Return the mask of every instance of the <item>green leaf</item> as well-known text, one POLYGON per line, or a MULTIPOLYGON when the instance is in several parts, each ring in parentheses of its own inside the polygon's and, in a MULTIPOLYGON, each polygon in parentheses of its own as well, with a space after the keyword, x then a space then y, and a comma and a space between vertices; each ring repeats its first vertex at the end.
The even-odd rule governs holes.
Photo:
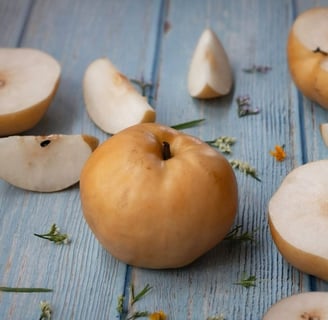
POLYGON ((5 292, 25 293, 27 293, 41 292, 42 293, 46 292, 50 292, 54 291, 52 289, 44 288, 32 288, 14 287, 0 287, 0 291, 5 292))
POLYGON ((206 120, 204 119, 199 119, 191 121, 190 121, 174 125, 173 125, 170 127, 177 130, 181 130, 197 126, 198 125, 202 122, 206 120))
POLYGON ((248 278, 244 272, 242 279, 238 282, 235 283, 236 285, 240 285, 246 288, 254 287, 256 286, 255 281, 257 280, 256 276, 252 275, 251 274, 248 278))

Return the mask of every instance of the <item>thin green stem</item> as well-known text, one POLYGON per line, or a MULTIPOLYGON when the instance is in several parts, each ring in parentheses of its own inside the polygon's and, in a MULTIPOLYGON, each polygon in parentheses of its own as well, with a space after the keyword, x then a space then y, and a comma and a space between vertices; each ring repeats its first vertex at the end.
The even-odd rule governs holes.
POLYGON ((171 126, 171 128, 178 130, 186 129, 189 128, 194 127, 198 125, 204 121, 206 120, 203 118, 201 119, 199 119, 191 121, 181 123, 174 125, 171 126))
POLYGON ((147 294, 152 288, 148 283, 136 296, 134 290, 134 285, 131 285, 131 294, 132 298, 131 302, 131 306, 135 303, 137 302, 147 294))
POLYGON ((41 293, 50 292, 54 291, 52 289, 44 288, 36 288, 12 287, 0 287, 0 291, 2 292, 6 292, 23 293, 34 293, 39 292, 41 293))

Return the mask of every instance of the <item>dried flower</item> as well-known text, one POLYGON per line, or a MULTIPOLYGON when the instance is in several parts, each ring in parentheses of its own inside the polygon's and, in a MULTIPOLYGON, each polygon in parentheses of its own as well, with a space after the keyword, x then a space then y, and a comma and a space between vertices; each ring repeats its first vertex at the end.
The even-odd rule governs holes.
POLYGON ((124 296, 122 295, 121 294, 118 298, 118 303, 116 309, 119 314, 122 314, 124 310, 124 296))
POLYGON ((222 136, 215 139, 216 140, 207 141, 205 142, 212 146, 217 148, 223 153, 229 154, 232 152, 231 147, 236 141, 236 138, 231 137, 227 136, 222 136))
POLYGON ((270 155, 274 157, 278 162, 280 162, 284 161, 286 157, 286 153, 284 149, 284 145, 280 146, 281 145, 276 145, 274 150, 272 150, 270 151, 270 155))
POLYGON ((43 301, 41 301, 40 304, 41 314, 39 318, 39 320, 51 320, 52 310, 50 305, 49 302, 43 301))
POLYGON ((149 320, 166 320, 167 318, 166 314, 162 311, 157 311, 155 312, 150 314, 149 316, 149 320))
POLYGON ((225 320, 226 318, 222 315, 224 314, 219 314, 221 315, 207 317, 207 319, 205 320, 225 320))
POLYGON ((248 68, 244 68, 243 71, 247 73, 260 73, 264 74, 267 73, 267 72, 272 70, 272 68, 268 66, 262 65, 252 65, 252 66, 248 68))
POLYGON ((238 170, 247 175, 249 175, 258 181, 262 181, 261 180, 257 175, 256 169, 252 167, 247 163, 242 161, 233 159, 229 161, 231 165, 233 168, 238 170))
POLYGON ((252 107, 249 95, 244 95, 242 96, 238 96, 236 99, 238 107, 238 113, 239 117, 241 117, 249 115, 254 115, 259 113, 260 112, 259 108, 254 108, 252 107))
POLYGON ((53 224, 50 229, 48 233, 42 234, 38 234, 34 233, 35 236, 51 241, 57 244, 69 244, 70 242, 69 236, 66 234, 64 234, 60 233, 60 230, 56 224, 53 224))

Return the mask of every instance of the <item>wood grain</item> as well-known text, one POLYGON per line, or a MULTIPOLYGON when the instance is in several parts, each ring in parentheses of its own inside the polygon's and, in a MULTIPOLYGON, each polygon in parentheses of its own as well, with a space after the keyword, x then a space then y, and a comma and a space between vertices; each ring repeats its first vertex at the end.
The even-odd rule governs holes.
POLYGON ((286 0, 239 0, 235 1, 195 0, 128 1, 48 0, 1 0, 0 5, 0 44, 4 47, 35 47, 51 54, 62 64, 62 76, 57 94, 47 114, 37 126, 24 134, 73 133, 85 133, 97 136, 101 142, 109 137, 92 123, 85 111, 82 88, 82 78, 87 65, 96 58, 107 56, 128 78, 141 79, 154 85, 147 95, 157 112, 157 121, 169 125, 206 117, 205 123, 185 131, 207 141, 223 135, 236 137, 233 154, 226 157, 246 161, 256 168, 261 182, 236 171, 239 189, 239 210, 235 225, 243 225, 243 231, 254 232, 255 241, 250 243, 233 243, 225 241, 190 265, 176 270, 147 270, 127 266, 111 257, 98 243, 84 221, 81 210, 78 185, 61 192, 46 194, 27 192, 0 181, 0 285, 18 287, 50 287, 54 292, 28 294, 0 293, 0 319, 37 319, 40 314, 39 300, 48 300, 54 307, 53 319, 90 320, 117 319, 117 297, 124 293, 129 300, 129 285, 134 284, 137 291, 149 284, 153 287, 152 291, 136 305, 135 310, 164 310, 171 320, 204 320, 211 316, 223 314, 226 319, 260 319, 266 310, 279 299, 297 292, 313 290, 327 290, 327 284, 297 271, 282 258, 272 241, 267 222, 267 203, 287 173, 303 163, 327 157, 328 149, 324 146, 318 127, 320 123, 328 121, 328 112, 302 96, 291 81, 286 60, 286 43, 289 29, 297 14, 313 6, 328 5, 328 1, 286 0), (234 73, 234 88, 228 96, 208 101, 190 98, 187 89, 187 74, 193 51, 201 33, 208 26, 215 31, 227 51, 234 73), (67 246, 58 246, 35 237, 32 234, 46 232, 53 222, 72 236, 72 243, 67 246), (260 107, 259 115, 238 118, 236 97, 249 94, 254 107, 260 107), (276 144, 285 145, 287 160, 281 163, 276 162, 269 154, 276 144), (242 70, 255 64, 271 66, 272 70, 265 74, 248 74, 242 70), (244 274, 257 276, 256 286, 247 289, 236 284, 244 274))

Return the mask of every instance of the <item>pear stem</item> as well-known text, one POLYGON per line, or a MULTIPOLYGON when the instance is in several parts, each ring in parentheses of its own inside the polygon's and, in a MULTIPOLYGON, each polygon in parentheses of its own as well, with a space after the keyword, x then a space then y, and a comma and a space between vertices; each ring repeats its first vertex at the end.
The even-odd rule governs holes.
POLYGON ((322 50, 320 49, 322 48, 318 47, 314 50, 312 51, 315 53, 320 53, 326 56, 328 55, 328 52, 322 50))
POLYGON ((162 146, 162 150, 163 160, 167 160, 171 158, 170 144, 168 142, 164 141, 163 140, 162 146))

